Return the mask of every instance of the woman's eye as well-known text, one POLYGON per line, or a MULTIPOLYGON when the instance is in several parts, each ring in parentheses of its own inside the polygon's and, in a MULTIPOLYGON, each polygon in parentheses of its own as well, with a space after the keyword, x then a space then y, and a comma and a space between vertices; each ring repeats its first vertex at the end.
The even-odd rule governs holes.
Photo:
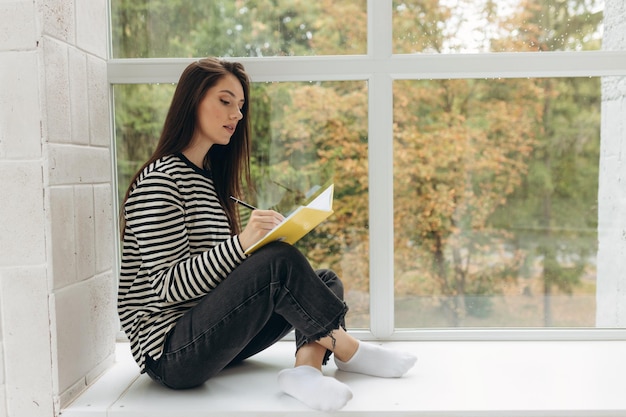
POLYGON ((230 103, 231 102, 221 99, 219 100, 225 105, 229 105, 230 103))

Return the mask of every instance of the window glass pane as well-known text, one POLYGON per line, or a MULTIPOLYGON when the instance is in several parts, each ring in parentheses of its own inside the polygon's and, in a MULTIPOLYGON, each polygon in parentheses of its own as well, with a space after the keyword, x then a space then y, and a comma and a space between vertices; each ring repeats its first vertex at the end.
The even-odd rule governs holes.
POLYGON ((602 23, 604 0, 511 0, 503 1, 481 0, 450 0, 434 1, 412 0, 403 1, 393 0, 393 45, 394 53, 402 54, 411 53, 449 53, 555 51, 599 50, 602 46, 602 23))
POLYGON ((394 179, 396 328, 465 327, 596 327, 596 270, 598 213, 597 209, 600 139, 601 88, 599 78, 396 81, 394 87, 394 179))
POLYGON ((149 158, 156 147, 175 88, 175 84, 125 84, 113 86, 116 140, 116 155, 118 186, 118 199, 122 201, 131 179, 138 170, 149 158))
POLYGON ((220 56, 225 57, 293 56, 366 54, 366 39, 367 23, 366 0, 317 1, 289 0, 270 1, 266 0, 225 0, 207 1, 185 0, 111 0, 111 12, 113 56, 117 58, 186 57, 220 56))
MULTIPOLYGON (((245 198, 260 208, 273 208, 285 214, 304 202, 321 186, 333 182, 335 186, 334 214, 296 244, 316 268, 331 268, 340 275, 344 283, 346 300, 350 308, 347 320, 351 328, 369 326, 369 285, 368 180, 367 83, 363 81, 334 82, 253 83, 251 94, 252 150, 252 175, 258 193, 245 198)), ((174 89, 172 84, 114 85, 119 193, 121 199, 133 174, 149 157, 156 145, 174 89)))

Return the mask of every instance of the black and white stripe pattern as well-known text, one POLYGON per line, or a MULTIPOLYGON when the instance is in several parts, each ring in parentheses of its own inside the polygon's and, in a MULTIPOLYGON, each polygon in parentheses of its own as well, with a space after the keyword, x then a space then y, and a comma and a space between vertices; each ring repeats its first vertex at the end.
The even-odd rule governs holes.
POLYGON ((181 154, 162 158, 146 168, 135 183, 124 208, 126 223, 124 234, 118 300, 118 309, 122 326, 130 340, 132 355, 143 372, 146 353, 155 360, 160 357, 166 334, 182 314, 197 303, 201 297, 219 285, 245 257, 237 236, 233 236, 209 175, 192 164, 181 154))

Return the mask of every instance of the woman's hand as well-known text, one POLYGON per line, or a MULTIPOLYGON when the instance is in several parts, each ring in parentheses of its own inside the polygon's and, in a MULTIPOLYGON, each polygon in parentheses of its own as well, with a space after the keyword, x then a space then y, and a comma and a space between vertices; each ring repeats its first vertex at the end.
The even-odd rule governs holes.
POLYGON ((253 210, 245 228, 239 235, 239 241, 244 251, 246 250, 264 236, 276 226, 284 220, 284 216, 277 212, 272 210, 253 210))

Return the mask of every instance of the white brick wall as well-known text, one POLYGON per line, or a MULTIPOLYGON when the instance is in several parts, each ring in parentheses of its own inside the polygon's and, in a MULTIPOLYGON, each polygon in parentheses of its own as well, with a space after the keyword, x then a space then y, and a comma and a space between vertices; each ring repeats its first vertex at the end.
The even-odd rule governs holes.
MULTIPOLYGON (((0 84, 2 88, 2 94, 0 94, 0 103, 2 107, 0 115, 0 160, 18 160, 39 159, 41 155, 41 129, 38 121, 41 121, 40 107, 38 102, 39 92, 37 52, 33 50, 23 51, 0 51, 2 58, 0 62, 0 84)), ((0 16, 4 16, 1 2, 0 4, 0 16)))
POLYGON ((81 49, 87 51, 94 56, 103 57, 107 56, 108 36, 108 2, 100 0, 74 0, 75 6, 76 30, 77 46, 81 49))
POLYGON ((52 417, 112 362, 117 324, 115 308, 116 277, 112 270, 114 241, 112 204, 111 139, 109 92, 106 76, 107 39, 107 0, 0 0, 0 179, 4 190, 0 205, 0 365, 0 417, 52 417))
MULTIPOLYGON (((602 116, 602 140, 600 164, 599 213, 599 236, 597 306, 597 327, 626 327, 626 249, 626 93, 626 76, 615 77, 604 77, 602 85, 603 93, 602 116)), ((603 50, 626 50, 626 3, 621 0, 608 0, 605 5, 605 35, 603 41, 603 50)))
POLYGON ((38 52, 36 48, 38 38, 34 2, 25 1, 0 1, 0 180, 4 194, 0 205, 0 416, 52 416, 53 402, 50 392, 51 378, 50 332, 48 323, 48 299, 45 236, 42 232, 45 228, 41 139, 39 94, 38 52))
POLYGON ((20 265, 12 268, 3 268, 0 283, 0 291, 2 295, 3 339, 5 358, 6 395, 7 415, 11 417, 50 417, 54 415, 54 402, 51 387, 52 379, 49 318, 47 276, 48 272, 45 265, 33 266, 20 265))
POLYGON ((37 37, 36 35, 37 31, 34 16, 34 2, 25 0, 2 0, 0 3, 0 16, 2 16, 0 28, 0 51, 17 50, 26 50, 34 48, 37 37))

